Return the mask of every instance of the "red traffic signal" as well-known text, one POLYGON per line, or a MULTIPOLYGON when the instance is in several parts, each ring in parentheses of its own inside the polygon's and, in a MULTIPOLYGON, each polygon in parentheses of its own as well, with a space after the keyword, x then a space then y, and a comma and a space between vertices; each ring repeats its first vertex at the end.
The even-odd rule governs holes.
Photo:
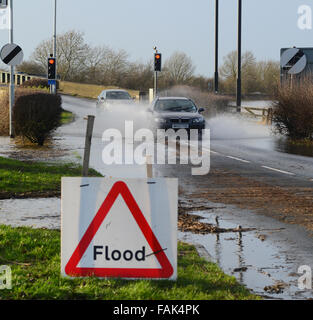
POLYGON ((54 58, 48 58, 48 80, 56 80, 56 59, 54 58))
POLYGON ((157 71, 161 71, 162 61, 161 62, 162 58, 162 55, 159 53, 155 53, 154 70, 157 71))

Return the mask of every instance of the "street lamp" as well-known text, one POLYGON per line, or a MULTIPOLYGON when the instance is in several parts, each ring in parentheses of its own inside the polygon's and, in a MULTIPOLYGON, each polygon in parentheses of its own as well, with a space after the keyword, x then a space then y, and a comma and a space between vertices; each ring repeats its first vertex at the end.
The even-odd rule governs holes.
POLYGON ((241 100, 242 96, 241 87, 241 69, 242 41, 242 0, 238 0, 238 47, 237 51, 238 57, 238 61, 237 80, 237 112, 241 112, 241 100))
MULTIPOLYGON (((53 45, 53 56, 55 59, 55 72, 56 76, 55 79, 57 82, 57 63, 56 59, 57 53, 57 37, 56 33, 57 15, 57 0, 54 0, 54 31, 53 40, 54 38, 53 45)), ((56 81, 53 87, 53 93, 56 94, 57 92, 57 86, 56 81)))
POLYGON ((219 82, 218 65, 218 61, 219 43, 219 0, 216 0, 215 3, 215 70, 214 79, 215 77, 214 84, 214 89, 215 93, 218 93, 219 89, 219 82))
MULTIPOLYGON (((9 101, 10 115, 10 125, 9 134, 11 138, 14 138, 15 133, 14 130, 13 122, 12 117, 13 109, 15 101, 15 87, 14 76, 15 70, 14 66, 10 66, 10 95, 9 101)), ((14 39, 14 32, 13 25, 14 27, 13 20, 14 17, 13 12, 13 0, 9 0, 10 16, 10 22, 9 39, 9 43, 13 45, 14 39)))

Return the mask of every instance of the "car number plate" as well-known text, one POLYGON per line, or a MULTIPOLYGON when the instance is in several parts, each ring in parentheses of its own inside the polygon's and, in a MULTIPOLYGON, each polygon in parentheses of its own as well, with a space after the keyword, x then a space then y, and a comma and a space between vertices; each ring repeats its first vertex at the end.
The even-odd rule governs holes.
POLYGON ((173 129, 187 129, 189 128, 189 124, 187 123, 176 123, 178 124, 174 124, 172 125, 173 129))

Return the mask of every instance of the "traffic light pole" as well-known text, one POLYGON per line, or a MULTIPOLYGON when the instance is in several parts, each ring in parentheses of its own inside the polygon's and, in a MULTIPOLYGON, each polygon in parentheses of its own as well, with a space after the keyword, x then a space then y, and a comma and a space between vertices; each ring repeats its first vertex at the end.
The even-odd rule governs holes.
POLYGON ((214 79, 215 77, 214 84, 214 89, 215 93, 218 93, 219 91, 219 82, 218 65, 218 61, 219 43, 219 0, 216 0, 215 5, 215 70, 214 79))
MULTIPOLYGON (((11 138, 14 138, 14 130, 12 118, 15 96, 15 90, 14 71, 14 66, 10 66, 10 88, 9 107, 9 134, 11 138)), ((13 24, 13 0, 9 0, 10 18, 10 22, 9 43, 12 44, 14 40, 13 35, 14 35, 13 24)))
MULTIPOLYGON (((54 24, 53 47, 53 57, 56 59, 57 51, 56 49, 57 45, 56 27, 57 23, 57 0, 54 0, 54 24)), ((57 94, 57 86, 55 82, 55 85, 52 86, 52 90, 53 94, 57 94)), ((57 61, 55 60, 56 62, 55 68, 57 68, 57 61)), ((57 75, 57 69, 56 70, 56 77, 57 75)), ((56 79, 55 79, 56 81, 58 80, 56 79)))
POLYGON ((242 0, 238 0, 238 62, 237 81, 237 112, 241 112, 241 103, 242 95, 241 84, 242 86, 241 79, 241 69, 242 43, 242 0))
POLYGON ((158 93, 158 72, 161 72, 162 68, 162 54, 160 53, 158 53, 157 47, 154 47, 155 52, 154 57, 154 98, 156 98, 158 93))
POLYGON ((158 90, 158 73, 159 72, 155 71, 154 76, 154 98, 158 97, 157 96, 158 90))

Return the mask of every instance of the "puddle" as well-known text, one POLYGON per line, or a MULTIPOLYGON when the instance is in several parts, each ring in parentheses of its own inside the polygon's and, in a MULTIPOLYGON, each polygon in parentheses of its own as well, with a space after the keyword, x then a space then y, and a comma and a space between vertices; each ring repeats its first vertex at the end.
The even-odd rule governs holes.
POLYGON ((257 216, 256 219, 260 219, 259 224, 252 218, 253 214, 236 209, 231 206, 216 208, 216 204, 211 204, 216 209, 207 211, 195 211, 191 213, 205 218, 200 222, 208 223, 216 225, 216 218, 218 218, 218 225, 220 228, 231 229, 237 228, 239 224, 244 228, 251 228, 257 225, 259 229, 252 231, 239 233, 235 232, 202 235, 189 233, 179 233, 179 240, 203 246, 209 255, 209 258, 220 266, 225 273, 235 276, 238 281, 257 294, 272 299, 309 299, 313 298, 313 290, 304 291, 298 290, 298 278, 301 276, 297 274, 298 268, 302 265, 308 265, 313 267, 313 258, 312 251, 313 243, 311 238, 303 230, 299 234, 299 228, 295 226, 286 225, 269 218, 257 216), (252 217, 251 221, 242 217, 248 214, 252 217), (266 286, 274 291, 265 291, 266 286), (240 211, 241 219, 239 216, 240 211))
MULTIPOLYGON (((210 210, 195 211, 191 214, 203 217, 202 222, 216 225, 218 220, 218 227, 225 229, 236 229, 240 224, 242 228, 247 229, 258 226, 257 230, 242 232, 229 232, 217 234, 207 234, 203 235, 179 232, 179 240, 194 244, 203 246, 212 261, 217 263, 225 273, 235 276, 239 281, 256 294, 273 299, 308 299, 313 298, 313 291, 300 291, 297 286, 298 277, 297 270, 302 265, 308 265, 313 267, 312 239, 303 228, 296 226, 281 223, 273 219, 253 214, 249 211, 239 210, 232 206, 219 206, 214 203, 206 203, 210 210), (271 287, 283 283, 283 287, 279 293, 268 292, 263 289, 267 287, 271 287)), ((60 198, 50 198, 48 199, 16 199, 0 201, 0 224, 10 225, 14 227, 25 226, 36 228, 60 229, 60 198)))
POLYGON ((49 198, 47 199, 22 199, 0 200, 0 225, 9 225, 13 227, 21 227, 23 226, 37 228, 60 229, 60 211, 61 203, 59 198, 49 198))

